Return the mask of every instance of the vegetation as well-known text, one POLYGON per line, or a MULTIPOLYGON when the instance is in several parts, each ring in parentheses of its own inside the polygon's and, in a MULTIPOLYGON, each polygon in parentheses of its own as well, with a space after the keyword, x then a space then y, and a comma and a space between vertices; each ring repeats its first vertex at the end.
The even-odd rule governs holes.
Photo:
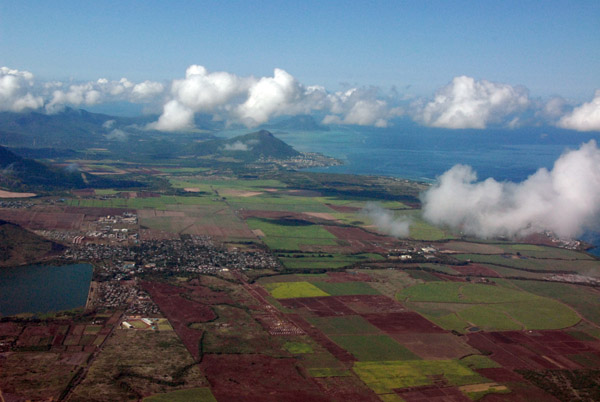
POLYGON ((197 388, 180 390, 167 393, 154 395, 143 399, 144 402, 216 402, 216 401, 209 388, 204 387, 202 388, 197 388))
POLYGON ((442 376, 451 385, 455 386, 488 382, 485 378, 477 374, 458 362, 453 360, 439 360, 435 361, 419 360, 404 361, 356 362, 352 370, 376 393, 381 394, 391 393, 395 389, 429 385, 433 384, 432 376, 442 376))
POLYGON ((271 293, 271 295, 277 299, 294 298, 305 297, 328 296, 329 294, 323 291, 314 285, 308 282, 285 282, 281 283, 269 283, 264 285, 267 290, 271 293))
POLYGON ((487 330, 551 329, 568 327, 577 323, 580 319, 575 312, 563 304, 551 299, 534 295, 530 293, 496 285, 455 282, 430 282, 423 284, 419 284, 400 291, 397 296, 399 299, 409 303, 412 307, 443 328, 463 332, 469 327, 473 326, 487 330))
POLYGON ((351 353, 360 361, 376 361, 399 360, 417 360, 420 358, 387 335, 335 335, 330 338, 340 346, 351 353))

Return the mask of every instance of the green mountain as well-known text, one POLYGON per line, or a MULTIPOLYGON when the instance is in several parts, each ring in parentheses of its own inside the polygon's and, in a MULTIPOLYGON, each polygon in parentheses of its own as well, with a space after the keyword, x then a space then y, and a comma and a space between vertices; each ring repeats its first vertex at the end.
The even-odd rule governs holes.
POLYGON ((206 156, 211 155, 217 157, 229 157, 246 162, 256 161, 262 157, 266 158, 285 159, 300 155, 294 148, 274 136, 268 131, 262 130, 260 131, 227 139, 220 139, 205 141, 197 144, 194 148, 194 154, 200 156, 206 156))
POLYGON ((101 177, 96 176, 86 173, 79 172, 75 165, 68 168, 59 168, 49 166, 31 159, 24 158, 12 152, 4 147, 0 146, 0 187, 9 189, 15 191, 45 191, 92 187, 100 188, 105 187, 121 188, 124 187, 138 187, 143 185, 133 181, 124 181, 101 177))
POLYGON ((266 129, 279 130, 290 130, 313 131, 330 131, 329 127, 318 123, 313 116, 309 115, 299 115, 285 118, 277 119, 270 123, 262 126, 266 129))
POLYGON ((0 267, 12 266, 32 263, 44 258, 60 252, 65 249, 65 246, 45 239, 15 224, 0 219, 0 267))

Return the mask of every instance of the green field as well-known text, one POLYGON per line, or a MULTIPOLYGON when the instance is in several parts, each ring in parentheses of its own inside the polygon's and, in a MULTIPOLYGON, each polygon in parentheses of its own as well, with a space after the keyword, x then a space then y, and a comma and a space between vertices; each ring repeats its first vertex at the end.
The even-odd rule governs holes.
POLYGON ((413 302, 423 302, 464 303, 495 303, 525 301, 531 300, 536 297, 529 293, 495 285, 458 282, 432 282, 434 283, 419 284, 400 291, 396 297, 400 300, 407 300, 413 302))
POLYGON ((162 394, 157 394, 143 399, 144 402, 217 402, 209 388, 194 388, 192 389, 188 389, 180 390, 162 394))
POLYGON ((480 355, 471 355, 463 358, 459 360, 460 363, 474 370, 478 369, 487 368, 494 368, 501 367, 500 365, 490 358, 486 356, 480 355))
POLYGON ((368 283, 362 282, 345 282, 341 283, 323 282, 312 282, 315 286, 332 296, 353 295, 376 295, 380 294, 378 291, 371 287, 368 283))
POLYGON ((67 205, 81 207, 110 208, 145 209, 151 209, 166 210, 172 205, 208 205, 218 203, 221 201, 215 201, 213 196, 200 197, 194 196, 168 196, 164 195, 159 197, 139 198, 112 198, 104 200, 98 199, 73 199, 67 200, 67 205))
POLYGON ((438 325, 448 330, 463 332, 469 327, 474 326, 487 330, 556 329, 565 328, 576 324, 580 319, 575 312, 563 304, 547 297, 542 297, 523 291, 499 286, 454 282, 431 282, 420 284, 401 290, 396 297, 438 325))
POLYGON ((286 342, 284 345, 284 349, 293 354, 299 354, 312 353, 314 352, 312 346, 309 344, 301 342, 286 342))
POLYGON ((550 259, 541 259, 521 257, 514 255, 491 255, 469 254, 458 254, 453 257, 462 260, 470 260, 474 262, 492 264, 510 267, 519 269, 553 271, 569 271, 585 275, 600 276, 600 261, 592 259, 566 260, 550 259))
POLYGON ((418 360, 410 361, 355 362, 353 369, 360 379, 364 382, 377 394, 385 394, 392 393, 394 389, 398 389, 418 386, 433 385, 433 376, 443 376, 447 381, 449 385, 457 386, 471 384, 484 383, 489 381, 458 362, 453 360, 438 360, 434 361, 418 360))
POLYGON ((343 377, 351 375, 348 369, 342 368, 309 368, 308 371, 311 377, 315 377, 319 378, 326 377, 343 377))
POLYGON ((275 299, 310 297, 329 296, 329 294, 323 291, 314 285, 308 282, 281 282, 277 283, 267 283, 263 285, 275 299))
POLYGON ((418 360, 419 357, 387 335, 339 335, 335 336, 330 336, 332 340, 341 347, 349 352, 353 355, 360 361, 375 361, 398 360, 418 360))
POLYGON ((250 218, 246 221, 249 227, 254 230, 259 228, 265 235, 264 241, 271 249, 280 250, 298 250, 302 249, 302 245, 330 246, 337 246, 336 237, 319 225, 309 224, 298 226, 279 224, 274 220, 250 218))
POLYGON ((599 294, 595 289, 584 286, 580 286, 563 283, 541 282, 535 281, 513 280, 512 282, 520 288, 524 290, 540 296, 548 297, 559 300, 577 310, 583 317, 600 326, 600 310, 598 307, 599 294))
POLYGON ((514 254, 519 253, 520 255, 534 258, 551 259, 557 259, 574 260, 578 259, 583 260, 591 260, 595 259, 591 256, 582 252, 561 248, 527 244, 512 244, 508 245, 499 245, 505 252, 514 254))
POLYGON ((307 317, 307 320, 327 335, 356 335, 377 334, 381 334, 381 331, 362 317, 357 315, 347 315, 349 316, 325 317, 307 317))
POLYGON ((335 253, 331 254, 307 253, 279 253, 278 257, 285 267, 292 269, 332 269, 345 267, 362 262, 382 260, 385 258, 380 255, 371 253, 351 254, 343 254, 335 253))

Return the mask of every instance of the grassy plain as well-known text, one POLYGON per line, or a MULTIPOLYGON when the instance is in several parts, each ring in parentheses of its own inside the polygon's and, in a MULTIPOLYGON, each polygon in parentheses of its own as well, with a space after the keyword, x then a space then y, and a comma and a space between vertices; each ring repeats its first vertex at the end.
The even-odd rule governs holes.
POLYGON ((359 315, 349 315, 348 316, 326 317, 309 317, 308 321, 327 335, 356 335, 377 334, 381 334, 381 331, 359 315))
POLYGON ((154 395, 143 399, 144 402, 217 402, 217 401, 208 387, 203 387, 199 388, 185 389, 166 393, 154 395))
POLYGON ((368 283, 362 282, 342 282, 338 283, 328 282, 312 282, 315 286, 332 296, 351 295, 376 295, 380 294, 378 291, 371 287, 368 283))
POLYGON ((448 384, 456 386, 489 382, 488 380, 461 364, 457 361, 453 360, 439 360, 433 361, 419 360, 403 361, 357 362, 353 365, 353 370, 376 394, 384 394, 391 393, 396 389, 428 385, 433 384, 432 376, 442 376, 447 380, 448 384))
POLYGON ((281 282, 277 283, 268 283, 263 286, 271 293, 271 295, 277 299, 324 296, 329 296, 329 294, 320 289, 316 286, 308 282, 281 282))
POLYGON ((474 262, 491 264, 510 267, 518 269, 550 271, 568 271, 585 275, 600 277, 600 261, 586 258, 575 260, 545 259, 520 257, 515 255, 491 255, 469 254, 458 254, 453 257, 463 260, 470 260, 474 262))
POLYGON ((418 360, 419 357, 387 335, 344 335, 330 336, 333 341, 356 357, 360 361, 376 361, 399 360, 418 360))
POLYGON ((278 257, 285 267, 292 269, 332 269, 346 267, 358 263, 370 261, 377 261, 385 259, 381 255, 372 253, 349 254, 329 253, 279 253, 278 257))
POLYGON ((555 329, 568 327, 576 324, 580 319, 575 312, 563 304, 547 297, 541 297, 528 292, 495 285, 477 284, 457 282, 429 282, 404 289, 398 293, 397 297, 438 325, 448 330, 463 332, 469 327, 474 326, 487 330, 555 329))
POLYGON ((290 250, 292 251, 301 250, 303 245, 330 246, 337 246, 336 237, 325 229, 318 225, 311 224, 300 226, 282 225, 273 220, 251 218, 246 221, 249 227, 254 230, 259 229, 264 233, 265 237, 263 240, 271 249, 280 250, 290 250))

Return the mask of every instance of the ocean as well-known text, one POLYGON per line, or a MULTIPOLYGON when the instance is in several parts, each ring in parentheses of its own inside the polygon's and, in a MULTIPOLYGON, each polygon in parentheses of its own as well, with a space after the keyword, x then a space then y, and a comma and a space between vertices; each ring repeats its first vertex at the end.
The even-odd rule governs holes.
MULTIPOLYGON (((568 149, 576 149, 583 143, 592 140, 600 141, 600 132, 584 133, 550 127, 533 127, 509 129, 463 130, 452 130, 421 127, 413 123, 402 123, 392 127, 382 128, 351 126, 332 127, 330 131, 317 131, 309 132, 272 130, 273 134, 302 152, 318 152, 343 160, 344 165, 318 169, 323 172, 390 176, 433 183, 437 177, 456 164, 465 164, 474 167, 480 181, 490 177, 500 181, 521 182, 540 168, 552 169, 555 160, 568 149)), ((586 232, 579 238, 598 247, 589 252, 600 256, 600 226, 595 230, 586 232)), ((229 136, 247 133, 248 129, 225 133, 229 136)))

